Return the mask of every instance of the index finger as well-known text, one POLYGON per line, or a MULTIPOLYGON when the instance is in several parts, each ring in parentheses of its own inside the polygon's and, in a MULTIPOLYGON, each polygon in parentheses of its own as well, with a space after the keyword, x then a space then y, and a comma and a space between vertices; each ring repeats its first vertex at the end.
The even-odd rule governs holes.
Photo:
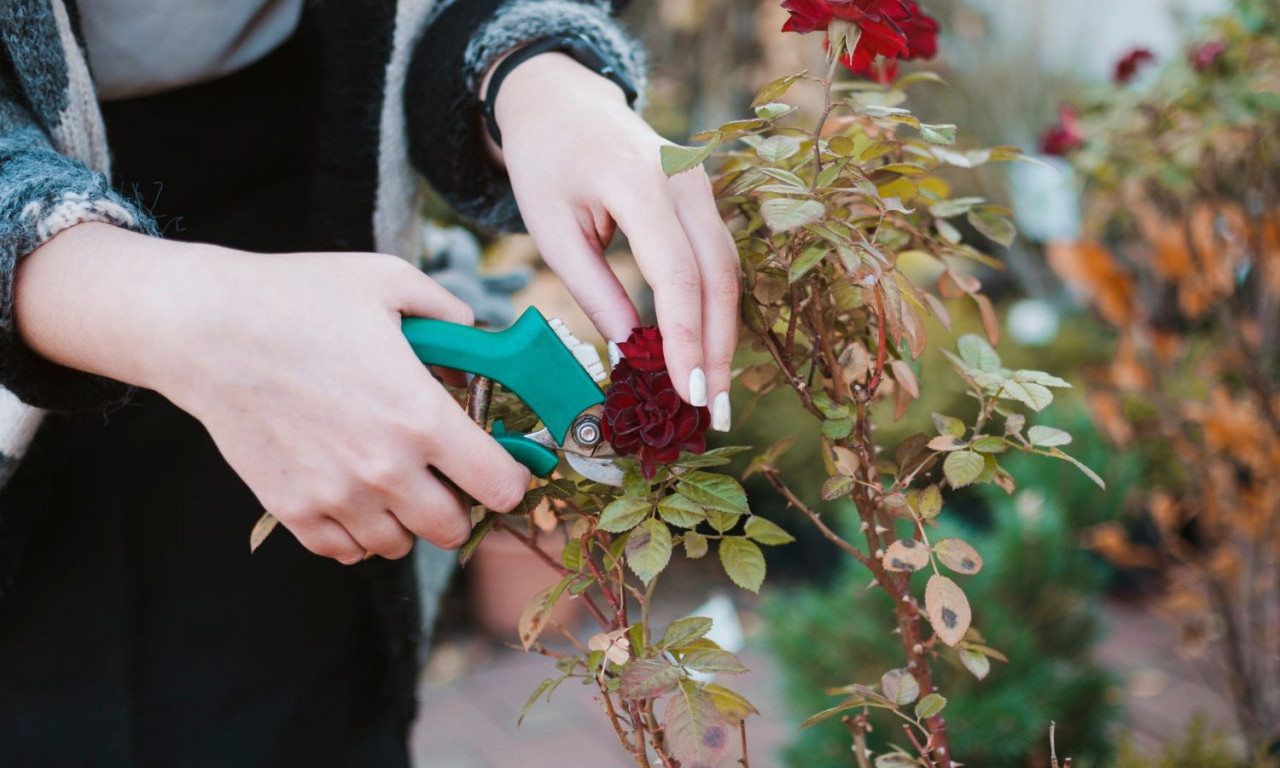
POLYGON ((701 275, 693 251, 667 190, 665 176, 660 174, 650 182, 630 186, 610 206, 610 212, 630 242, 637 264, 653 291, 658 324, 664 338, 664 352, 674 387, 683 399, 695 406, 705 406, 707 402, 706 378, 703 366, 703 328, 701 275))
POLYGON ((506 512, 516 507, 523 498, 531 478, 531 472, 518 462, 497 442, 474 422, 459 408, 448 408, 438 421, 439 434, 431 436, 437 448, 429 463, 442 472, 460 488, 485 507, 500 512, 506 512))

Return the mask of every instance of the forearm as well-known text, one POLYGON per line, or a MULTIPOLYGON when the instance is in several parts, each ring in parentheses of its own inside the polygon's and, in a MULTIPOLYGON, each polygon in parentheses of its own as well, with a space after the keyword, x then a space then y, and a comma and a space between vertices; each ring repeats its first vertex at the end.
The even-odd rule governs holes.
POLYGON ((14 319, 21 339, 30 349, 53 363, 139 386, 157 389, 174 374, 164 366, 168 351, 183 343, 181 327, 173 320, 196 309, 217 283, 205 276, 213 265, 212 253, 222 249, 162 240, 101 223, 84 223, 66 230, 25 257, 19 264, 15 287, 14 319))

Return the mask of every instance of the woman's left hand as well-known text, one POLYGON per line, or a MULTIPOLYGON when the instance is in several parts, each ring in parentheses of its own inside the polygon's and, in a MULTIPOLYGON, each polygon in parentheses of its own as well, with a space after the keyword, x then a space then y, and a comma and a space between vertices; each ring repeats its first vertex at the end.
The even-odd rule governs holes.
POLYGON ((561 53, 547 53, 531 58, 512 71, 500 88, 495 107, 504 145, 497 155, 507 168, 523 219, 545 261, 557 272, 573 296, 607 340, 622 342, 639 323, 637 311, 604 258, 604 251, 618 227, 626 234, 639 268, 653 290, 658 323, 664 338, 664 350, 674 385, 682 398, 696 406, 711 403, 714 428, 728 430, 730 370, 738 329, 740 270, 735 244, 719 214, 708 176, 700 167, 668 178, 661 168, 660 147, 666 142, 627 105, 622 89, 561 53))

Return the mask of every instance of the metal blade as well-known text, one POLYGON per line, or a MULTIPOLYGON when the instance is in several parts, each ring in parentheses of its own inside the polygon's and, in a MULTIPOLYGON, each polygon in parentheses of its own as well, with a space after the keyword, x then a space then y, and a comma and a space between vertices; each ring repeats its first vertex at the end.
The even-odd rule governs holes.
POLYGON ((620 488, 623 484, 624 472, 614 464, 611 459, 590 458, 570 452, 566 454, 569 465, 580 474, 592 481, 620 488))

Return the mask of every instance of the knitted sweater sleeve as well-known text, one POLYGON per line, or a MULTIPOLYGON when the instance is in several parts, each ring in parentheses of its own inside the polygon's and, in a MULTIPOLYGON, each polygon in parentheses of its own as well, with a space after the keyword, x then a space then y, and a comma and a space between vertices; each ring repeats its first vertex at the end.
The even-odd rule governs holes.
POLYGON ((74 224, 92 221, 103 222, 144 232, 153 232, 153 223, 143 211, 111 189, 106 177, 55 150, 48 135, 40 128, 6 67, 0 58, 0 385, 29 405, 58 410, 83 410, 99 408, 124 398, 129 390, 122 384, 51 363, 30 350, 19 337, 14 310, 15 273, 20 259, 74 224))
POLYGON ((617 70, 625 72, 640 92, 644 93, 645 67, 643 50, 614 21, 611 14, 626 4, 624 0, 453 0, 434 16, 417 44, 406 80, 405 103, 411 160, 432 186, 461 214, 482 224, 513 230, 523 228, 507 175, 488 159, 480 115, 479 86, 485 74, 498 59, 514 48, 555 34, 575 33, 589 40, 617 70))

